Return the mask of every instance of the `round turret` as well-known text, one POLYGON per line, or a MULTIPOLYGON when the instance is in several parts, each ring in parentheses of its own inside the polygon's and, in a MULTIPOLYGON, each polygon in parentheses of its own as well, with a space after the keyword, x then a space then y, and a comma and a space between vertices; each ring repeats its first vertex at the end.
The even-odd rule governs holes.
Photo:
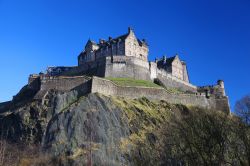
POLYGON ((222 88, 224 89, 224 81, 222 80, 218 80, 217 82, 217 86, 218 85, 222 88))
POLYGON ((219 87, 219 89, 218 89, 222 96, 226 96, 224 85, 224 81, 223 80, 219 80, 218 79, 217 84, 219 87))

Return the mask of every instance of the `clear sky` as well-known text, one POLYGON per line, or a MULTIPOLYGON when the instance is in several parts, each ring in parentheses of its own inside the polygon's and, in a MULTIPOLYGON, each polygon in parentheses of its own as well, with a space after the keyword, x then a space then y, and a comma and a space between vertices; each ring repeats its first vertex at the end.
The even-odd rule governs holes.
POLYGON ((100 37, 107 39, 109 35, 115 37, 127 32, 127 27, 131 26, 139 38, 146 38, 150 46, 150 54, 149 58, 152 60, 156 57, 160 57, 164 54, 171 56, 178 53, 182 59, 187 62, 191 82, 196 85, 200 85, 215 84, 218 79, 222 79, 225 81, 226 91, 230 98, 232 107, 236 101, 244 95, 250 92, 250 6, 249 0, 155 0, 91 0, 87 1, 81 0, 0 0, 0 101, 10 100, 27 82, 28 77, 30 73, 38 73, 45 70, 47 66, 65 65, 71 66, 77 64, 77 56, 84 47, 86 41, 90 38, 97 41, 100 37))

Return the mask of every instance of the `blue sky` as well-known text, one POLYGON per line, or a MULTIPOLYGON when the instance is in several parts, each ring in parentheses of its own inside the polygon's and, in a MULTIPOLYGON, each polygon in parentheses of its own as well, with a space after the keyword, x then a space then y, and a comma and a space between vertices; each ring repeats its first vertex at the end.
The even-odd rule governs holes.
POLYGON ((0 84, 0 102, 10 100, 27 82, 28 77, 30 73, 38 73, 45 70, 47 66, 65 65, 71 66, 77 64, 77 56, 82 49, 89 38, 97 41, 100 38, 114 37, 127 32, 127 27, 132 26, 138 38, 146 38, 150 46, 150 54, 149 58, 152 60, 156 57, 160 57, 164 54, 171 56, 178 53, 182 59, 187 62, 191 82, 196 85, 200 85, 215 84, 218 79, 222 79, 225 81, 226 91, 230 98, 231 105, 233 106, 236 100, 250 92, 250 64, 250 0, 244 0, 170 0, 146 0, 142 1, 130 0, 98 0, 84 1, 76 0, 72 1, 68 0, 0 0, 0 73, 1 77, 0 84))

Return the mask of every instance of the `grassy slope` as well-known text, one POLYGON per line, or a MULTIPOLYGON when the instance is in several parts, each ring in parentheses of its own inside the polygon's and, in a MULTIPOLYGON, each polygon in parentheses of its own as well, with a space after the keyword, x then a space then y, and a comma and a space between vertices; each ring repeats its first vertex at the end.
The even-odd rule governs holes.
POLYGON ((113 103, 124 111, 123 116, 124 119, 128 119, 130 128, 131 134, 128 138, 123 138, 120 143, 120 148, 122 152, 126 155, 130 156, 134 162, 138 165, 146 164, 147 165, 153 165, 159 162, 160 158, 158 158, 161 154, 159 153, 162 146, 162 135, 161 130, 170 120, 172 114, 174 113, 181 112, 187 108, 181 105, 176 105, 170 104, 165 101, 161 101, 155 102, 150 101, 146 98, 134 99, 135 100, 116 97, 112 97, 113 103))
POLYGON ((167 88, 154 83, 154 82, 143 80, 139 80, 131 78, 120 78, 106 77, 108 78, 104 78, 109 80, 120 86, 141 86, 145 87, 160 88, 166 88, 164 89, 170 93, 176 93, 174 94, 184 93, 183 91, 177 88, 171 88, 169 87, 167 88))
POLYGON ((144 80, 138 80, 131 78, 114 78, 109 77, 105 78, 107 79, 117 84, 117 85, 124 86, 137 86, 152 87, 160 87, 160 86, 152 82, 144 80))
MULTIPOLYGON (((146 98, 134 99, 128 99, 120 97, 110 97, 100 94, 96 94, 104 101, 102 106, 110 106, 106 101, 111 101, 111 106, 115 112, 116 107, 122 109, 122 120, 124 123, 127 122, 129 126, 130 135, 127 137, 121 138, 121 140, 118 144, 119 149, 126 159, 135 165, 159 165, 161 161, 162 151, 161 149, 164 148, 164 133, 162 133, 165 126, 171 125, 171 119, 173 115, 177 115, 182 116, 182 114, 190 111, 192 112, 199 108, 193 107, 187 107, 182 105, 174 104, 170 104, 165 101, 150 101, 146 98)), ((34 163, 38 162, 43 163, 44 158, 36 158, 33 156, 21 156, 21 161, 23 162, 34 163)), ((74 104, 78 103, 85 100, 85 96, 69 106, 74 108, 74 104)), ((74 153, 72 157, 77 156, 81 158, 84 157, 74 153)), ((30 164, 21 164, 25 166, 30 164)), ((94 105, 96 103, 89 103, 94 105)), ((46 160, 51 160, 50 158, 46 160)))

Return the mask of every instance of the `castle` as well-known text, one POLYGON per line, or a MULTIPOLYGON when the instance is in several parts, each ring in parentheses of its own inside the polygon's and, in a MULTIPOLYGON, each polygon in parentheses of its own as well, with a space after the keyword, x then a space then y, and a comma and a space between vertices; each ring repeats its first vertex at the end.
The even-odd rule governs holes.
POLYGON ((109 37, 108 40, 100 39, 98 43, 89 39, 86 44, 83 51, 78 55, 78 65, 70 67, 61 66, 57 67, 48 67, 45 73, 35 74, 30 75, 29 80, 29 84, 30 88, 36 89, 37 92, 33 98, 39 100, 44 100, 48 91, 52 89, 62 91, 79 90, 84 94, 97 92, 110 95, 133 98, 146 97, 153 100, 166 100, 172 103, 176 103, 199 106, 211 109, 223 110, 230 113, 228 98, 225 93, 224 82, 220 79, 216 85, 199 87, 190 83, 186 63, 177 55, 170 57, 163 56, 161 59, 157 59, 153 62, 149 62, 148 59, 149 47, 145 39, 139 40, 132 29, 128 27, 128 32, 124 35, 115 38, 109 37), (144 80, 156 83, 160 87, 152 87, 122 86, 118 85, 106 78, 130 78, 138 80, 144 80), (178 89, 178 93, 170 90, 173 89, 178 89))

